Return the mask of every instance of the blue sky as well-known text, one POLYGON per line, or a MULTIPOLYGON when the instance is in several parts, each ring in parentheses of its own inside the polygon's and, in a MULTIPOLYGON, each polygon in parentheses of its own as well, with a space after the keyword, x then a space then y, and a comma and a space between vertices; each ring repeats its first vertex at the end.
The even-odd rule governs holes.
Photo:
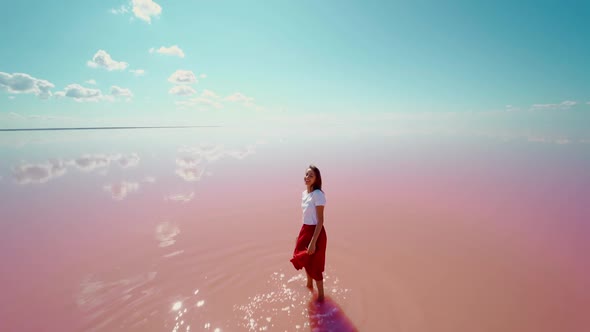
POLYGON ((483 112, 517 110, 568 111, 577 115, 571 119, 588 118, 590 103, 590 2, 498 1, 494 2, 466 1, 441 2, 437 1, 174 1, 158 0, 110 1, 3 1, 3 18, 0 23, 0 109, 2 127, 22 125, 45 116, 47 121, 54 123, 76 119, 76 123, 179 123, 192 122, 212 124, 253 113, 292 116, 397 113, 483 112), (179 76, 189 80, 173 83, 176 70, 182 70, 179 76), (106 53, 113 61, 101 61, 106 53), (34 86, 46 86, 42 92, 34 86), (16 77, 19 72, 28 77, 16 77))

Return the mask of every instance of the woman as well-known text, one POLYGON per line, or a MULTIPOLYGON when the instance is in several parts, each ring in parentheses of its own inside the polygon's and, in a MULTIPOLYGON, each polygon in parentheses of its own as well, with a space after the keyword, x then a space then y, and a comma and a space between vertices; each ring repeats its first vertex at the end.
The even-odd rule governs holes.
POLYGON ((326 199, 324 193, 321 188, 322 184, 321 174, 318 168, 314 165, 310 165, 306 172, 304 179, 307 188, 302 193, 303 224, 297 239, 293 257, 291 261, 297 270, 305 268, 307 276, 307 287, 313 291, 313 280, 315 280, 318 291, 318 301, 323 301, 324 297, 323 280, 323 274, 325 263, 325 255, 327 242, 327 238, 325 230, 323 226, 324 222, 324 207, 326 203, 326 199))

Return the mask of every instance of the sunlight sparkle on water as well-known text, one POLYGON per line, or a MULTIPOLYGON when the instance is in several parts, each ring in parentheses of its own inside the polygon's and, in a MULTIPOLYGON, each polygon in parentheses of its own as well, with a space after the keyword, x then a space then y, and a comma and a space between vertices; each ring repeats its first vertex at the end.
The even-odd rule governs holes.
POLYGON ((173 308, 172 306, 172 310, 176 311, 180 309, 182 306, 182 302, 179 301, 179 302, 174 303, 173 308))

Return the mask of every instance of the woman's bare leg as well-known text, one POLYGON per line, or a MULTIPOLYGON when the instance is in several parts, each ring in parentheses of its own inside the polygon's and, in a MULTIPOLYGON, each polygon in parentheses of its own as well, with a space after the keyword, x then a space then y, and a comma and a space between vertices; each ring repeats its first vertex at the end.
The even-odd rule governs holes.
POLYGON ((318 291, 318 301, 322 302, 324 299, 324 295, 323 280, 316 280, 316 283, 318 291))
POLYGON ((306 270, 307 278, 307 286, 305 286, 311 290, 313 290, 313 280, 309 273, 308 274, 306 270))

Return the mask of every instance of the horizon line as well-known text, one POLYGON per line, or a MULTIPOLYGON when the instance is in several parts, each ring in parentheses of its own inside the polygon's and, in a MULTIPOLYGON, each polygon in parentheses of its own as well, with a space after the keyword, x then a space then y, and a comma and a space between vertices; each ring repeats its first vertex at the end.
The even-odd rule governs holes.
POLYGON ((194 128, 211 128, 222 127, 218 125, 209 125, 207 126, 123 126, 101 127, 74 127, 36 128, 0 128, 0 132, 30 131, 59 131, 82 130, 112 130, 147 129, 171 129, 194 128))

